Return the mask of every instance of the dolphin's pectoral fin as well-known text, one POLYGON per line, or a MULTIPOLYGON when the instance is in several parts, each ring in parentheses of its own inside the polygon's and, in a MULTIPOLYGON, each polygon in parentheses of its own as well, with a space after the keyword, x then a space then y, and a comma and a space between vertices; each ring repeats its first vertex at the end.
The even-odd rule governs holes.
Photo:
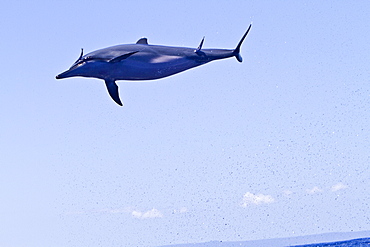
POLYGON ((148 45, 148 43, 147 38, 141 38, 135 43, 138 44, 143 44, 148 45))
POLYGON ((140 51, 135 51, 133 52, 132 52, 119 56, 109 60, 109 63, 114 63, 122 61, 122 60, 126 59, 132 55, 140 51))
POLYGON ((121 101, 119 96, 118 87, 115 81, 113 80, 105 80, 105 83, 110 96, 118 105, 123 106, 122 102, 121 101))
POLYGON ((80 59, 81 61, 81 59, 83 55, 83 48, 81 48, 81 52, 79 57, 76 61, 75 63, 77 63, 80 59))

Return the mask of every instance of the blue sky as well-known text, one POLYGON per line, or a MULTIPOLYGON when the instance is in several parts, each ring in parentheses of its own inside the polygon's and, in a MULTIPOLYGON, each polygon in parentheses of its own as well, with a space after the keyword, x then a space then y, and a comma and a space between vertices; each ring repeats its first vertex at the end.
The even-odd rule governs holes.
POLYGON ((2 70, 0 97, 1 126, 0 133, 0 245, 12 247, 35 246, 149 246, 217 240, 236 241, 297 236, 329 232, 370 230, 369 212, 370 114, 370 45, 369 2, 275 1, 157 1, 150 3, 143 1, 126 2, 120 1, 15 1, 3 3, 0 13, 2 70), (240 64, 233 58, 214 62, 174 76, 154 81, 138 82, 118 81, 123 107, 117 106, 108 95, 102 80, 78 78, 55 80, 55 76, 69 67, 77 58, 82 47, 87 52, 113 45, 134 42, 145 35, 151 44, 195 47, 205 35, 204 48, 234 48, 251 22, 253 27, 241 49, 244 61, 240 64))

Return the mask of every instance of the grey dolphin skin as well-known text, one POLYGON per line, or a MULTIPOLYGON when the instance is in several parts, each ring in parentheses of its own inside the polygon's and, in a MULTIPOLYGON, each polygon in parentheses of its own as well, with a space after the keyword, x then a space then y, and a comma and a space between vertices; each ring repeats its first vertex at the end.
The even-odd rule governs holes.
POLYGON ((77 76, 98 78, 104 80, 109 93, 111 97, 118 105, 122 106, 117 85, 115 80, 152 80, 165 77, 205 64, 214 60, 236 57, 239 62, 243 62, 240 53, 240 48, 252 25, 250 25, 238 44, 235 49, 202 49, 204 37, 197 49, 191 48, 162 46, 158 45, 149 45, 146 38, 141 38, 134 44, 128 44, 118 45, 94 51, 83 56, 83 50, 82 48, 80 56, 77 60, 68 70, 56 76, 56 79, 60 79, 77 76))

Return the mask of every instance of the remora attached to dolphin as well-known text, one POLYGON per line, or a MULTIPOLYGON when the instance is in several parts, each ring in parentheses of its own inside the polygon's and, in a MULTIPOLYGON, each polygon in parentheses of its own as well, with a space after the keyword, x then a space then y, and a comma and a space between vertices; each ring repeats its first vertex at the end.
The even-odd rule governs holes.
POLYGON ((242 37, 235 49, 202 49, 204 37, 197 49, 181 47, 174 47, 155 45, 149 45, 146 38, 141 38, 134 44, 128 44, 118 45, 94 51, 83 56, 83 50, 82 48, 80 56, 77 60, 68 70, 56 76, 56 79, 60 79, 77 76, 98 78, 104 80, 109 93, 112 99, 121 106, 123 105, 120 99, 116 80, 152 80, 165 77, 205 64, 214 60, 236 57, 239 62, 243 62, 240 53, 240 49, 244 40, 251 28, 251 23, 248 29, 242 37))

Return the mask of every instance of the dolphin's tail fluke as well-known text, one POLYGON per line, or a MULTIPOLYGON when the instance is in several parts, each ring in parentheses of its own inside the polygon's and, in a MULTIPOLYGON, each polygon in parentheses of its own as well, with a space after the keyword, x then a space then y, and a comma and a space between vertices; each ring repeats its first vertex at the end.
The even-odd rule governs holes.
POLYGON ((240 53, 240 49, 243 42, 251 28, 252 24, 250 24, 249 27, 241 39, 237 46, 234 50, 233 53, 236 58, 239 62, 243 62, 241 61, 243 60, 240 53))

